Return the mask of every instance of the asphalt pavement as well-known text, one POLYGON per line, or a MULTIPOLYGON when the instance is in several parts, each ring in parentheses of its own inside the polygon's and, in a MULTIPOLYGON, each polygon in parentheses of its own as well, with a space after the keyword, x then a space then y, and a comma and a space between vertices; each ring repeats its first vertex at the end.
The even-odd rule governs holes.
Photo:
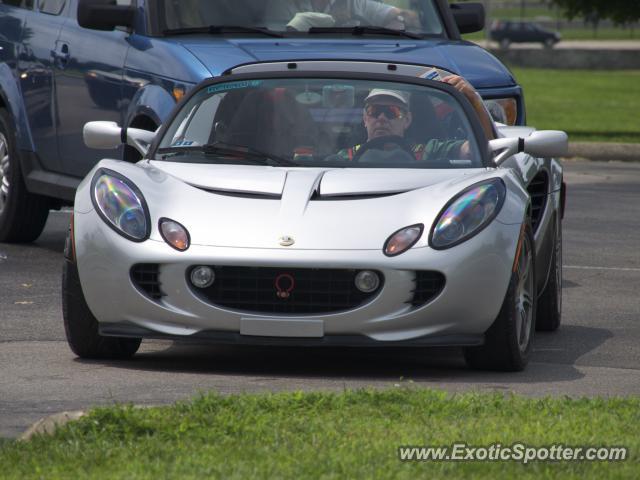
POLYGON ((16 437, 39 418, 62 411, 115 403, 166 404, 209 390, 228 393, 291 390, 338 390, 363 387, 386 388, 406 384, 452 391, 511 391, 533 396, 550 395, 640 395, 640 255, 640 163, 565 161, 565 179, 568 184, 568 203, 564 226, 564 319, 559 332, 537 334, 532 361, 524 373, 475 372, 467 369, 458 349, 321 349, 230 347, 174 344, 170 342, 144 341, 139 354, 129 361, 89 361, 77 359, 66 345, 62 323, 60 284, 63 245, 70 212, 53 212, 40 240, 28 246, 0 244, 0 436, 16 437))

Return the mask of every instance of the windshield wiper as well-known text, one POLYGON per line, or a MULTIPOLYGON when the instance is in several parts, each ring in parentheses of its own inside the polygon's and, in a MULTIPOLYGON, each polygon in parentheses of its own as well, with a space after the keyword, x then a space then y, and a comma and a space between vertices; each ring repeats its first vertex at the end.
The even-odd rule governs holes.
POLYGON ((351 34, 355 36, 368 35, 366 34, 379 35, 387 35, 400 36, 415 39, 421 39, 424 37, 419 34, 409 32, 405 30, 399 30, 376 26, 356 26, 352 27, 313 27, 309 28, 308 33, 311 34, 336 33, 342 33, 351 34))
POLYGON ((172 29, 167 29, 163 31, 163 35, 178 35, 201 34, 250 33, 257 33, 268 36, 277 38, 281 38, 285 37, 281 33, 262 27, 237 26, 215 25, 209 25, 211 26, 195 27, 191 27, 172 29))
POLYGON ((217 155, 240 158, 243 161, 247 161, 257 165, 294 166, 298 166, 298 164, 285 158, 261 151, 251 147, 222 142, 217 142, 198 146, 171 147, 161 148, 156 153, 163 154, 163 158, 177 154, 192 152, 201 152, 207 155, 217 155))

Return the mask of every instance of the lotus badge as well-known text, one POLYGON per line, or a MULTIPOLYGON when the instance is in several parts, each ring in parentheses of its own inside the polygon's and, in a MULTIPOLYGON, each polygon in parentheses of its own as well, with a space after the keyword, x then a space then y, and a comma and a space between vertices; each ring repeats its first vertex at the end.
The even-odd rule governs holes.
POLYGON ((277 276, 275 280, 276 293, 277 297, 284 300, 289 298, 291 293, 293 290, 295 285, 295 281, 293 276, 287 273, 285 273, 277 276))
POLYGON ((294 244, 296 242, 295 241, 292 237, 288 236, 285 235, 285 236, 280 237, 279 242, 281 246, 290 246, 294 244))

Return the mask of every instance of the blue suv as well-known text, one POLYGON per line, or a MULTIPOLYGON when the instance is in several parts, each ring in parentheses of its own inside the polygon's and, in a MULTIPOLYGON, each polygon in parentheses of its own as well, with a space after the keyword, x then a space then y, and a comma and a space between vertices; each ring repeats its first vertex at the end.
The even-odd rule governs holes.
MULTIPOLYGON (((110 120, 124 126, 155 130, 189 89, 205 78, 219 76, 237 66, 260 62, 336 59, 390 62, 435 66, 464 76, 474 85, 503 122, 523 125, 525 117, 522 91, 504 65, 486 51, 460 38, 460 34, 479 30, 484 27, 484 11, 481 3, 450 4, 445 0, 6 0, 0 0, 0 242, 29 242, 39 237, 50 210, 71 203, 78 183, 99 159, 114 153, 87 149, 81 136, 85 121, 110 120)), ((121 154, 125 160, 138 161, 137 152, 124 146, 121 154)))

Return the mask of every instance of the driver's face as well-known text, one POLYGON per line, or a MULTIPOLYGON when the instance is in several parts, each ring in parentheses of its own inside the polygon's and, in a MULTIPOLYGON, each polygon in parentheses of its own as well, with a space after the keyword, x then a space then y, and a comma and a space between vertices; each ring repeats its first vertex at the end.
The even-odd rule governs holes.
POLYGON ((411 114, 408 110, 405 104, 393 98, 381 96, 380 98, 374 98, 366 104, 363 114, 364 125, 367 131, 369 141, 379 137, 394 135, 404 137, 405 132, 411 123, 411 114), (393 114, 397 112, 401 114, 397 116, 393 114))

